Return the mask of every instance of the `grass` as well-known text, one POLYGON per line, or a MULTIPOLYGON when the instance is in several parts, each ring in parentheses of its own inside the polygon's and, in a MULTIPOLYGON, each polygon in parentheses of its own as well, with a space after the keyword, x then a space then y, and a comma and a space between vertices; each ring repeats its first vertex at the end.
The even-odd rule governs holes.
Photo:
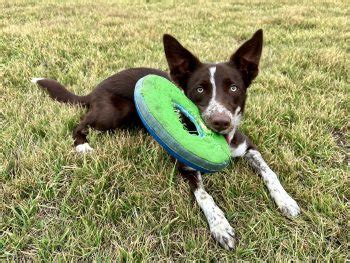
POLYGON ((282 261, 296 260, 349 261, 349 89, 349 7, 347 1, 285 1, 281 2, 215 1, 160 2, 156 1, 29 1, 1 1, 0 27, 1 75, 0 90, 1 226, 0 257, 9 260, 40 260, 201 261, 263 260, 282 261), (259 28, 264 28, 265 42, 260 74, 249 90, 245 120, 241 129, 255 141, 268 162, 278 174, 287 191, 296 199, 302 208, 302 216, 290 221, 280 214, 261 181, 243 160, 235 160, 231 167, 219 173, 204 176, 205 185, 238 233, 240 241, 235 251, 225 251, 216 244, 211 237, 204 217, 194 200, 186 182, 179 178, 168 155, 145 133, 135 130, 120 130, 113 134, 99 134, 93 130, 89 139, 96 152, 82 157, 73 152, 71 133, 83 112, 82 108, 64 105, 53 101, 28 80, 33 77, 49 77, 57 79, 78 94, 85 94, 106 77, 124 68, 139 66, 148 66, 163 69, 167 68, 161 41, 162 33, 171 33, 204 61, 226 60, 242 41, 250 37, 259 28))

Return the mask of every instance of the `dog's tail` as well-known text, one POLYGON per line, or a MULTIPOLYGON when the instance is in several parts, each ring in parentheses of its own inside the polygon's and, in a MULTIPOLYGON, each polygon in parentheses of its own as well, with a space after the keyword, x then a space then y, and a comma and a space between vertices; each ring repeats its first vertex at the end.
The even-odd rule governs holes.
POLYGON ((60 102, 68 103, 73 104, 80 104, 85 106, 89 106, 90 97, 89 95, 85 96, 79 96, 74 94, 66 89, 63 85, 56 81, 51 79, 43 78, 33 78, 30 82, 37 84, 43 88, 47 90, 48 93, 51 98, 60 102))

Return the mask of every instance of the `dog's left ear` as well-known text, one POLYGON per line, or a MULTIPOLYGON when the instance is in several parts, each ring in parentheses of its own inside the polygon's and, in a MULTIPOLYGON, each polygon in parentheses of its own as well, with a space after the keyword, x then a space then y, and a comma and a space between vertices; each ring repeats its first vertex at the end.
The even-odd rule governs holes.
POLYGON ((243 44, 241 46, 230 58, 230 64, 237 67, 241 71, 246 87, 248 87, 254 78, 258 75, 259 69, 259 63, 262 51, 263 39, 263 30, 259 28, 252 37, 252 38, 247 41, 243 44))
POLYGON ((188 50, 179 43, 175 38, 168 34, 164 34, 163 37, 164 50, 169 67, 172 80, 179 85, 182 89, 186 90, 188 80, 193 72, 202 64, 196 56, 195 56, 188 50))

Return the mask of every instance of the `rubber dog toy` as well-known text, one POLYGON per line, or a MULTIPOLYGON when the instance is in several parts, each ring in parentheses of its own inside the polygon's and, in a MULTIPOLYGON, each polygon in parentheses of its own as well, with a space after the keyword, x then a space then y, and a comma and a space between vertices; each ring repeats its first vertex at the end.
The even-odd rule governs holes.
POLYGON ((230 160, 230 150, 225 138, 221 135, 207 128, 202 119, 198 108, 192 101, 185 96, 181 90, 168 80, 162 77, 155 75, 147 75, 139 80, 136 84, 134 98, 137 111, 145 127, 158 143, 170 154, 184 164, 202 172, 216 172, 226 167, 230 160), (193 123, 197 130, 195 134, 189 132, 182 121, 179 112, 185 116, 193 123))

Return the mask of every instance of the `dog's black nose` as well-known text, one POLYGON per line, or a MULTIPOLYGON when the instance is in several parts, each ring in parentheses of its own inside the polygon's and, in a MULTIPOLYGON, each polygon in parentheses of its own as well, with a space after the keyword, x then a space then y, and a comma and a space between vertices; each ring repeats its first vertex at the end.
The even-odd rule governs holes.
POLYGON ((222 131, 226 130, 230 126, 231 122, 230 117, 222 114, 216 114, 218 115, 214 115, 211 120, 212 126, 215 130, 219 132, 222 131))

